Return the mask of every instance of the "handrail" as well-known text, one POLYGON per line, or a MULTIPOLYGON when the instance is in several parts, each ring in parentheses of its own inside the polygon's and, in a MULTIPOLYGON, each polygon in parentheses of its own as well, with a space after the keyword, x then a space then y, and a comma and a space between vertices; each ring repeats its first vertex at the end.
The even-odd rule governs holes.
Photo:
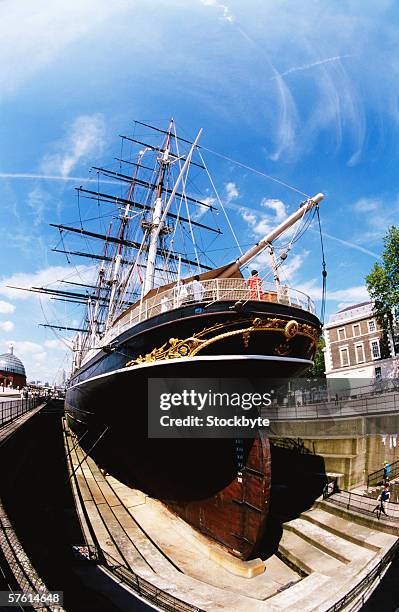
MULTIPOLYGON (((381 468, 367 475, 367 488, 377 485, 384 480, 385 468, 381 468)), ((389 464, 391 468, 388 477, 389 478, 395 477, 399 475, 399 460, 389 464)))
POLYGON ((333 399, 306 404, 295 404, 295 398, 292 399, 292 404, 272 404, 272 406, 266 408, 262 408, 262 416, 275 420, 317 420, 330 419, 344 417, 359 417, 363 415, 375 415, 387 413, 396 413, 399 407, 399 393, 391 392, 384 394, 376 393, 371 395, 371 393, 358 397, 337 400, 333 399))
MULTIPOLYGON (((143 578, 127 566, 123 565, 102 548, 92 524, 82 493, 78 480, 77 474, 72 463, 71 450, 67 443, 67 459, 72 478, 82 514, 80 514, 80 521, 84 520, 85 525, 89 532, 93 544, 90 543, 86 535, 86 530, 82 527, 85 541, 82 547, 75 546, 75 555, 80 547, 87 549, 87 562, 96 563, 101 566, 102 565, 116 577, 119 581, 124 582, 146 600, 156 604, 160 609, 168 611, 193 612, 203 612, 200 608, 196 607, 157 587, 150 582, 143 578)), ((123 553, 119 549, 122 559, 124 559, 123 553)), ((85 555, 80 555, 82 560, 85 555)))
POLYGON ((196 607, 157 587, 153 584, 140 576, 134 571, 123 566, 108 553, 103 551, 105 556, 107 569, 117 576, 120 581, 124 582, 146 600, 155 603, 161 610, 184 612, 203 612, 201 608, 196 607))
POLYGON ((33 409, 39 405, 43 400, 43 396, 39 396, 31 398, 23 398, 16 400, 12 400, 8 401, 0 402, 0 428, 5 425, 11 422, 23 414, 33 409))
MULTIPOLYGON (((339 490, 328 497, 329 502, 347 509, 348 510, 353 510, 362 514, 368 515, 370 517, 376 517, 373 511, 378 503, 376 499, 351 492, 352 491, 339 490)), ((387 515, 383 517, 384 521, 393 522, 399 522, 399 504, 391 501, 387 504, 387 515)))
MULTIPOLYGON (((365 594, 367 585, 375 581, 377 577, 381 579, 387 567, 393 560, 396 556, 399 550, 399 539, 398 539, 373 569, 347 593, 332 606, 325 611, 328 612, 337 612, 347 607, 350 602, 363 591, 365 594)), ((366 600, 363 595, 362 600, 362 604, 364 604, 366 600)))

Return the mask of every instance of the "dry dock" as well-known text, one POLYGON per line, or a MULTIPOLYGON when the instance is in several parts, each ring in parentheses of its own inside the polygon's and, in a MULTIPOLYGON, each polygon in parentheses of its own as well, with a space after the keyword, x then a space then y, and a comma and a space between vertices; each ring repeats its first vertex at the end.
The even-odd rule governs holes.
POLYGON ((325 612, 335 610, 358 610, 388 570, 397 542, 399 522, 380 520, 331 499, 317 501, 312 508, 283 524, 278 553, 264 561, 240 562, 206 540, 169 511, 159 502, 101 472, 97 465, 83 453, 75 437, 65 429, 61 404, 53 402, 36 408, 0 428, 0 459, 6 469, 0 470, 1 498, 1 540, 0 565, 6 582, 1 588, 22 586, 14 572, 25 572, 25 579, 51 590, 64 590, 65 609, 69 611, 166 610, 219 610, 272 611, 293 610, 325 612))
MULTIPOLYGON (((156 589, 171 597, 173 609, 271 611, 298 609, 305 611, 327 611, 370 575, 397 541, 396 526, 383 533, 377 519, 356 516, 355 512, 337 511, 333 504, 321 501, 298 518, 284 524, 279 549, 279 556, 272 556, 267 561, 239 562, 215 545, 211 544, 159 502, 103 473, 93 461, 81 450, 71 432, 65 429, 65 440, 76 500, 89 544, 100 548, 109 567, 121 579, 130 575, 130 583, 141 580, 149 590, 156 589)), ((346 609, 359 609, 362 599, 378 584, 379 576, 368 582, 352 598, 346 609)))

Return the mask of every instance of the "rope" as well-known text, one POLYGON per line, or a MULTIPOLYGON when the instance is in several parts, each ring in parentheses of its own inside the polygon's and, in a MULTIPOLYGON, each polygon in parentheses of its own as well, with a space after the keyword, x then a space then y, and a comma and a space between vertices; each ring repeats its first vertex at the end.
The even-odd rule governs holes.
MULTIPOLYGON (((308 199, 310 196, 296 188, 283 181, 249 166, 243 163, 217 152, 205 147, 201 145, 202 146, 198 146, 198 149, 202 149, 208 152, 217 156, 246 169, 264 177, 285 187, 301 195, 306 197, 308 199)), ((199 154, 202 160, 202 157, 200 153, 199 154)))
POLYGON ((220 206, 226 219, 229 226, 231 232, 238 248, 242 256, 243 252, 240 245, 231 223, 221 199, 219 196, 218 192, 211 176, 209 172, 206 164, 200 152, 199 154, 200 158, 205 168, 206 172, 211 184, 220 206))
POLYGON ((319 206, 317 204, 316 208, 316 212, 318 220, 319 231, 321 247, 322 259, 322 296, 321 313, 320 317, 322 325, 324 325, 325 312, 326 300, 326 287, 327 275, 325 257, 323 239, 319 210, 319 206))

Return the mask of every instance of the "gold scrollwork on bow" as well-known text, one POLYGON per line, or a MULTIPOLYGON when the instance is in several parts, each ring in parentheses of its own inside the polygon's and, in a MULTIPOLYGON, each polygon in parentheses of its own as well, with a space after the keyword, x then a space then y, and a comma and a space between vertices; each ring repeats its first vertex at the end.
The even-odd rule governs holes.
POLYGON ((281 332, 285 339, 274 350, 275 354, 282 356, 288 355, 292 350, 291 340, 297 336, 307 337, 310 341, 307 352, 310 356, 316 345, 319 334, 317 328, 307 323, 299 323, 295 320, 266 317, 257 317, 253 319, 249 318, 238 321, 228 321, 205 328, 186 339, 171 338, 160 347, 154 349, 150 352, 127 362, 126 367, 142 363, 175 358, 189 358, 196 355, 207 347, 215 343, 237 335, 242 335, 244 346, 247 350, 249 345, 251 334, 261 332, 281 332), (228 331, 222 331, 232 327, 236 327, 239 322, 241 328, 228 331), (243 328, 241 324, 248 324, 243 328))

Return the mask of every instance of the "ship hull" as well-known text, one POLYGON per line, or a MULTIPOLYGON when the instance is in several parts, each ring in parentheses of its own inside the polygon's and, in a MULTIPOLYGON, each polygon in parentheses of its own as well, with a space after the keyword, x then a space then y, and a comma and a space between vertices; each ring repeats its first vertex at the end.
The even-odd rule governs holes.
POLYGON ((148 437, 147 387, 149 378, 287 378, 298 374, 311 365, 319 323, 313 315, 297 309, 287 309, 282 313, 259 311, 259 306, 247 305, 245 310, 238 313, 221 306, 212 312, 197 314, 194 307, 186 307, 180 318, 158 317, 146 322, 144 329, 135 329, 116 338, 113 351, 104 351, 78 371, 71 381, 66 397, 66 412, 69 424, 81 439, 81 445, 103 467, 118 478, 163 501, 167 506, 200 531, 221 544, 238 557, 248 559, 256 554, 265 530, 270 498, 271 467, 269 442, 264 431, 258 431, 253 439, 157 439, 148 437), (197 353, 198 345, 191 345, 192 355, 176 356, 167 352, 170 338, 182 340, 200 335, 204 329, 211 329, 197 353), (299 334, 287 340, 287 324, 295 319, 299 324, 313 329, 315 334, 299 334), (287 353, 281 356, 282 346, 287 353))

